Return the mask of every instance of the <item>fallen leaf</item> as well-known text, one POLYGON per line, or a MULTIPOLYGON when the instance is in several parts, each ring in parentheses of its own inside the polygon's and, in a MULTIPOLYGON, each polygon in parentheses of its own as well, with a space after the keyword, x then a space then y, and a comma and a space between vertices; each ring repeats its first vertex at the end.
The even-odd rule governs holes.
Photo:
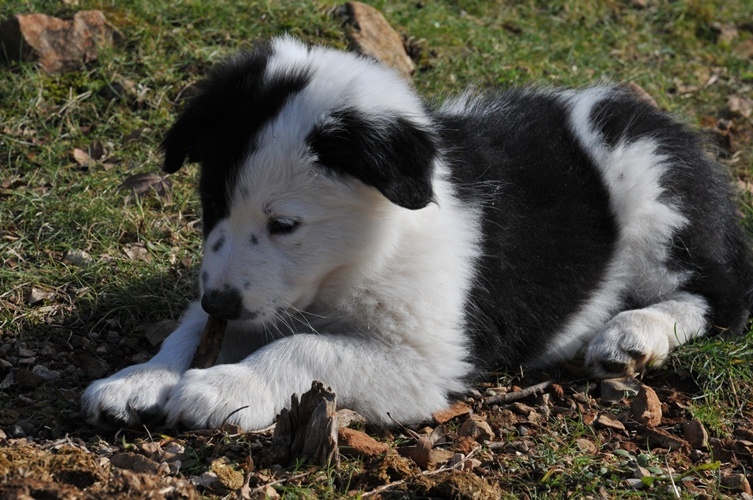
POLYGON ((79 165, 87 167, 94 163, 94 161, 88 153, 81 149, 75 148, 72 153, 72 155, 76 163, 79 165))
POLYGON ((104 147, 99 140, 93 140, 89 147, 89 155, 93 160, 97 161, 103 158, 104 154, 104 147))
POLYGON ((26 299, 27 305, 35 305, 40 303, 46 300, 50 300, 55 296, 55 292, 36 287, 31 287, 27 293, 26 299))
POLYGON ((137 197, 142 197, 153 191, 159 196, 166 199, 168 202, 171 201, 171 193, 172 185, 170 181, 164 177, 155 173, 147 172, 149 173, 141 173, 132 175, 125 179, 119 187, 131 191, 131 194, 137 197))
POLYGON ((753 113, 753 101, 747 98, 736 95, 730 95, 727 100, 727 107, 730 113, 739 115, 745 118, 749 118, 753 113))
POLYGON ((149 261, 151 258, 149 253, 147 249, 144 244, 138 243, 126 245, 123 250, 130 260, 134 260, 149 261))

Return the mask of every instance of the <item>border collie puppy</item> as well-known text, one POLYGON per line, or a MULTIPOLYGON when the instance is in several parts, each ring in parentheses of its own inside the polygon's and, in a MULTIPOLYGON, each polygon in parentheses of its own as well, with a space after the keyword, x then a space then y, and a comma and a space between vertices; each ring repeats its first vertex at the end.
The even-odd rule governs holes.
POLYGON ((281 37, 217 65, 164 138, 165 171, 176 172, 186 161, 199 163, 204 245, 199 301, 192 304, 154 358, 93 383, 82 396, 90 422, 117 422, 131 426, 160 416, 170 424, 204 429, 227 421, 248 430, 268 426, 293 393, 304 393, 316 379, 332 387, 343 406, 353 408, 375 423, 419 422, 446 405, 451 394, 463 392, 471 376, 485 370, 545 366, 582 355, 595 377, 632 374, 663 361, 672 348, 713 329, 743 332, 753 300, 753 275, 749 245, 738 220, 726 171, 706 156, 695 133, 624 88, 608 86, 566 91, 512 90, 463 95, 437 108, 428 107, 395 72, 370 59, 281 37), (209 314, 229 321, 219 364, 207 369, 188 369, 209 314))

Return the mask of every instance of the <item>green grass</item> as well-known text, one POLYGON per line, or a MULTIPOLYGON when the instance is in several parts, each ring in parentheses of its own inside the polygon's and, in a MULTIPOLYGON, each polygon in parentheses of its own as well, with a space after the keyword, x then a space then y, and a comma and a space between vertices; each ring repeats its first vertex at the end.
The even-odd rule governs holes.
MULTIPOLYGON (((124 335, 165 317, 177 317, 194 291, 194 272, 201 248, 195 168, 184 169, 170 178, 173 187, 171 200, 152 194, 135 201, 119 185, 131 174, 160 170, 159 142, 180 107, 180 96, 212 63, 259 38, 288 32, 306 40, 345 48, 348 44, 339 20, 332 13, 336 3, 307 1, 81 0, 75 9, 102 9, 125 39, 83 70, 63 75, 46 75, 30 63, 1 63, 0 68, 0 221, 0 345, 10 339, 33 340, 77 336, 87 338, 115 330, 124 335), (95 140, 104 146, 104 158, 88 166, 80 166, 71 155, 75 147, 87 151, 95 140), (91 264, 82 268, 61 262, 68 250, 82 250, 91 255, 91 264), (33 286, 53 293, 39 304, 28 304, 27 295, 33 286), (130 244, 147 248, 146 260, 134 260, 125 253, 130 244)), ((719 117, 732 118, 736 152, 723 159, 741 179, 753 178, 753 122, 740 116, 727 117, 723 112, 728 95, 751 95, 751 61, 738 54, 736 47, 752 38, 753 5, 747 0, 649 0, 642 10, 623 0, 371 1, 421 52, 414 84, 429 100, 438 100, 467 86, 546 85, 580 86, 604 80, 637 82, 661 105, 695 126, 714 127, 719 117), (718 43, 715 24, 738 23, 739 38, 729 43, 718 43)), ((751 415, 753 395, 753 332, 739 339, 705 338, 677 350, 667 365, 691 373, 701 390, 691 409, 717 436, 728 435, 735 418, 751 415)), ((591 428, 571 421, 566 444, 541 440, 534 463, 506 464, 511 490, 537 497, 572 492, 591 495, 602 483, 618 485, 625 458, 586 457, 575 463, 565 461, 574 454, 574 439, 591 428)), ((0 20, 16 13, 37 11, 66 18, 75 8, 46 0, 7 0, 0 5, 0 20)), ((305 493, 313 498, 335 489, 334 482, 347 482, 346 472, 307 486, 281 485, 278 492, 291 497, 305 493)), ((750 193, 740 202, 746 226, 753 230, 750 193)), ((128 364, 130 358, 111 350, 109 359, 114 367, 128 364)), ((154 350, 141 340, 131 340, 144 355, 154 350)), ((0 410, 14 402, 0 399, 0 410)))

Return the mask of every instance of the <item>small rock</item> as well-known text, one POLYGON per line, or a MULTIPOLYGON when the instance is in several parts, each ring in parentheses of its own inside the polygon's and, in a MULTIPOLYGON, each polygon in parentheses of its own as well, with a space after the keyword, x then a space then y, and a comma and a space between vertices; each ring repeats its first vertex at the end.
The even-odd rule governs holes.
POLYGON ((98 50, 111 45, 123 36, 113 26, 106 21, 104 14, 99 10, 77 12, 70 21, 38 13, 22 15, 15 15, 0 24, 0 46, 6 57, 28 60, 38 60, 42 68, 48 73, 61 73, 79 69, 85 64, 97 59, 98 50))
POLYGON ((693 449, 708 450, 709 436, 704 426, 698 418, 694 418, 684 427, 684 436, 685 438, 693 449))
POLYGON ((389 447, 387 444, 377 441, 363 432, 348 428, 338 428, 338 441, 341 453, 348 455, 367 457, 373 457, 388 451, 389 447))
POLYGON ((635 490, 639 490, 643 489, 646 486, 642 479, 636 478, 627 478, 626 481, 629 487, 635 490))
POLYGON ((494 433, 488 423, 482 418, 476 416, 472 416, 463 423, 457 435, 470 437, 478 442, 488 440, 490 441, 494 439, 494 433))
POLYGON ((61 377, 61 372, 55 370, 51 370, 46 367, 42 365, 37 365, 32 368, 32 373, 38 375, 48 382, 53 382, 57 380, 61 377))
POLYGON ((189 479, 191 483, 196 486, 200 486, 209 489, 214 489, 221 488, 222 484, 219 479, 217 475, 213 472, 208 471, 203 473, 199 476, 194 476, 189 479))
POLYGON ((603 402, 614 403, 619 402, 628 397, 633 397, 637 395, 642 385, 640 381, 633 377, 621 377, 623 378, 605 379, 601 381, 601 399, 603 402))
POLYGON ((45 379, 39 375, 29 370, 19 370, 16 374, 16 384, 18 388, 24 391, 31 391, 42 385, 44 383, 45 379))
POLYGON ((22 358, 28 358, 35 357, 36 355, 36 351, 29 349, 24 346, 20 346, 18 349, 17 354, 22 358))
POLYGON ((471 407, 466 403, 459 401, 454 401, 448 408, 434 413, 432 416, 435 422, 439 424, 444 424, 459 416, 471 414, 471 407))
POLYGON ((162 450, 163 454, 163 459, 169 462, 169 461, 186 458, 185 453, 185 447, 181 444, 173 441, 165 445, 162 450))
POLYGON ((335 418, 338 428, 345 428, 352 427, 354 424, 359 425, 364 425, 366 421, 365 417, 352 410, 345 408, 336 411, 335 418))
POLYGON ((15 375, 13 372, 9 372, 3 379, 0 383, 0 390, 6 389, 14 385, 15 383, 15 375))
POLYGON ((727 475, 722 477, 721 484, 724 488, 736 493, 744 493, 749 495, 753 494, 753 491, 745 475, 741 473, 727 475))
POLYGON ((151 345, 155 347, 161 344, 178 326, 178 322, 171 319, 163 319, 149 326, 145 331, 144 335, 151 345))
POLYGON ((79 365, 83 370, 87 377, 91 379, 98 379, 105 375, 109 370, 108 364, 101 360, 92 356, 84 354, 78 356, 79 365))
POLYGON ((89 266, 93 261, 92 257, 86 252, 82 250, 70 249, 64 256, 62 262, 67 265, 70 265, 83 268, 89 266))
POLYGON ((644 385, 633 400, 630 409, 632 418, 641 424, 650 427, 656 427, 661 423, 662 415, 661 402, 653 389, 644 385))
POLYGON ((378 10, 361 2, 348 2, 337 11, 351 28, 348 35, 355 49, 362 53, 373 57, 399 71, 407 80, 415 70, 415 65, 406 52, 402 38, 390 25, 378 10))
POLYGON ((602 413, 596 418, 595 422, 603 427, 621 431, 625 431, 626 429, 623 423, 618 420, 612 416, 606 413, 602 413))

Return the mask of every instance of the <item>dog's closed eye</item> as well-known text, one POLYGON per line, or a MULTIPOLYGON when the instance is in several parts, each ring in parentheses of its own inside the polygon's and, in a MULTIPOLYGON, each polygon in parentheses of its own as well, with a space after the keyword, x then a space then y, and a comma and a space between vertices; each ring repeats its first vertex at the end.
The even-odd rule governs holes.
POLYGON ((288 234, 293 232, 300 227, 301 221, 295 219, 284 217, 278 218, 270 218, 267 224, 267 229, 270 234, 275 235, 279 235, 288 234))

